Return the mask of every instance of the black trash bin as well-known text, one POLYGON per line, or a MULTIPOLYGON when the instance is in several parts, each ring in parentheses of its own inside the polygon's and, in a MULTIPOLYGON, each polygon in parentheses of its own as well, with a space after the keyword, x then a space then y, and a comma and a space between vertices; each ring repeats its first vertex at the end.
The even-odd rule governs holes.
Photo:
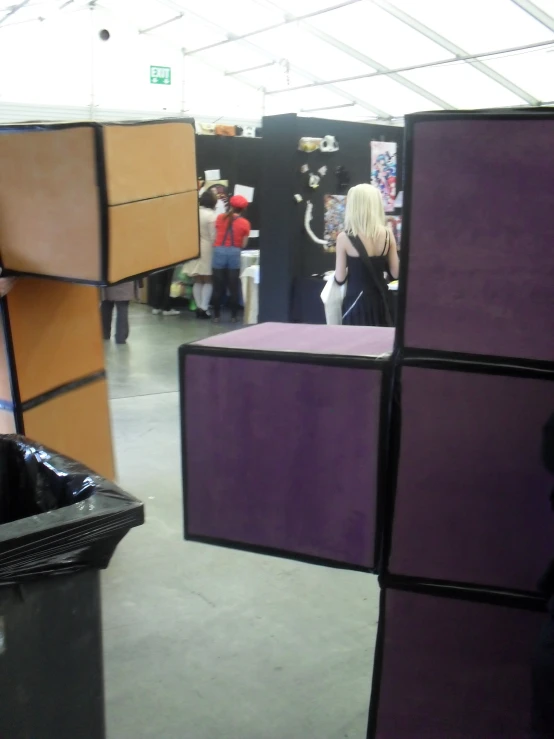
POLYGON ((21 437, 0 435, 0 739, 105 739, 102 642, 99 570, 107 567, 117 545, 130 528, 144 523, 144 512, 142 503, 81 465, 21 437))

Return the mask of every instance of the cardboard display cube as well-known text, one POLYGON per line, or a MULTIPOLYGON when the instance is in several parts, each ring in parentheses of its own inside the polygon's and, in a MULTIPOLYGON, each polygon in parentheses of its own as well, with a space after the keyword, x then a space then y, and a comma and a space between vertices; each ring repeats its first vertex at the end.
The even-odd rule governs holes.
MULTIPOLYGON (((517 600, 494 604, 457 599, 452 593, 408 592, 388 588, 382 592, 379 634, 373 681, 373 691, 368 739, 524 739, 530 736, 532 709, 531 680, 533 657, 547 614, 516 607, 517 600)), ((536 609, 530 601, 526 606, 536 609)))
POLYGON ((180 263, 199 255, 198 208, 194 129, 191 120, 169 120, 134 124, 109 124, 89 123, 0 126, 0 257, 5 272, 50 277, 96 285, 112 284, 180 263))
POLYGON ((376 558, 378 440, 383 372, 389 361, 376 358, 391 351, 393 339, 392 329, 282 324, 263 324, 181 347, 180 358, 183 446, 185 529, 186 538, 261 550, 285 556, 314 559, 359 568, 374 569, 376 558))
POLYGON ((428 369, 405 366, 402 371, 400 450, 389 567, 392 574, 513 590, 534 591, 546 561, 554 554, 554 517, 551 513, 549 498, 552 481, 541 463, 540 448, 542 429, 554 407, 554 375, 538 373, 537 377, 499 375, 448 369, 428 369))
POLYGON ((406 184, 401 260, 399 345, 412 349, 554 362, 554 223, 551 194, 554 190, 554 112, 547 111, 458 112, 418 114, 407 117, 406 184))
POLYGON ((65 455, 76 459, 108 479, 114 479, 114 470, 107 388, 104 367, 104 354, 100 321, 98 289, 50 280, 20 279, 1 304, 3 339, 0 354, 0 432, 6 433, 18 432, 65 455))

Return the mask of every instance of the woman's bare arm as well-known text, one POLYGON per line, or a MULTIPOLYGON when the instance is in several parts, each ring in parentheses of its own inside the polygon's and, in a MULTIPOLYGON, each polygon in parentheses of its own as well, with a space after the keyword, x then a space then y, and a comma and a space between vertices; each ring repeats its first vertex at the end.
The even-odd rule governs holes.
POLYGON ((394 279, 398 279, 399 273, 399 259, 396 241, 393 233, 389 230, 390 237, 390 241, 389 250, 387 255, 389 268, 390 273, 394 279))
POLYGON ((335 278, 337 282, 342 283, 347 279, 347 260, 346 251, 347 237, 345 233, 341 232, 337 238, 336 251, 335 278))

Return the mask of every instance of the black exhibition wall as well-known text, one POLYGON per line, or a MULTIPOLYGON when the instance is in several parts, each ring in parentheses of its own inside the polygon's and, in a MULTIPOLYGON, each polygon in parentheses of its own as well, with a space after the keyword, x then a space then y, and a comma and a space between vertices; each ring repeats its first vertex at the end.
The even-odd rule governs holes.
MULTIPOLYGON (((261 169, 261 152, 262 142, 261 138, 203 135, 196 135, 196 151, 198 176, 203 178, 206 170, 220 170, 221 179, 229 180, 229 188, 232 195, 236 183, 255 188, 254 199, 248 210, 248 216, 253 230, 259 230, 259 210, 261 169)), ((257 239, 250 242, 250 248, 258 248, 257 239)))
POLYGON ((371 141, 395 142, 397 146, 397 191, 402 190, 403 127, 303 117, 289 114, 279 116, 271 116, 263 118, 262 167, 264 173, 260 206, 260 246, 261 250, 260 321, 292 321, 292 299, 295 282, 334 268, 335 254, 312 240, 306 231, 304 224, 307 200, 313 204, 313 218, 310 226, 318 238, 324 237, 324 195, 345 195, 349 187, 365 182, 371 182, 371 141), (333 135, 338 141, 338 151, 324 152, 318 149, 310 153, 298 150, 299 142, 302 137, 322 138, 333 135), (328 167, 315 190, 309 186, 309 173, 317 174, 322 166, 328 167), (340 188, 335 171, 340 166, 348 173, 349 183, 340 188), (303 200, 298 204, 294 195, 300 195, 303 200), (308 166, 309 172, 301 172, 304 164, 308 166))
MULTIPOLYGON (((339 150, 332 153, 325 153, 319 150, 309 153, 296 150, 296 192, 300 193, 305 200, 310 199, 313 205, 312 229, 317 236, 323 237, 324 229, 324 195, 345 194, 349 187, 362 183, 371 182, 371 141, 397 142, 397 182, 399 186, 402 181, 403 127, 368 124, 344 121, 336 121, 318 118, 303 118, 297 117, 298 137, 324 137, 328 135, 335 136, 338 142, 339 150), (304 164, 308 165, 311 172, 317 172, 321 166, 328 166, 327 174, 323 176, 317 189, 310 188, 307 184, 309 177, 299 171, 304 164), (350 176, 350 182, 342 189, 338 187, 335 171, 338 166, 342 166, 350 176)), ((299 276, 304 277, 334 269, 335 256, 311 240, 304 227, 305 202, 297 210, 295 244, 300 254, 299 276)))

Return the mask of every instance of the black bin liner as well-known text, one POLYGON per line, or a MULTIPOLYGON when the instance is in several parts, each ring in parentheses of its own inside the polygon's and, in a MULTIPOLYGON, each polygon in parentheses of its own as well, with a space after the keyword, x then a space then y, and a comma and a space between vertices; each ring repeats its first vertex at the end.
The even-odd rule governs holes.
POLYGON ((0 435, 0 586, 18 583, 50 575, 69 574, 91 568, 101 569, 107 567, 117 545, 129 529, 144 522, 143 504, 132 496, 77 462, 54 452, 23 437, 12 435, 0 435))

